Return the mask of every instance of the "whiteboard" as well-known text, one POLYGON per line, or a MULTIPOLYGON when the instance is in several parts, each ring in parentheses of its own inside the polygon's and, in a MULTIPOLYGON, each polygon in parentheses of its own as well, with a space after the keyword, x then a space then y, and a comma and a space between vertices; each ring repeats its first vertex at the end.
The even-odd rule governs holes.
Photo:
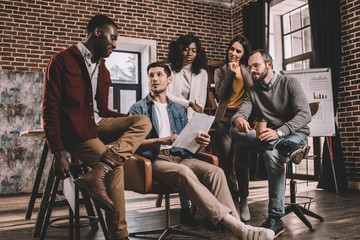
POLYGON ((319 68, 317 69, 296 70, 288 71, 280 71, 280 73, 285 75, 289 75, 299 80, 309 102, 319 102, 319 109, 317 113, 312 117, 312 121, 308 124, 311 132, 310 136, 318 137, 323 136, 335 136, 335 123, 333 107, 332 83, 331 78, 331 68, 319 68))

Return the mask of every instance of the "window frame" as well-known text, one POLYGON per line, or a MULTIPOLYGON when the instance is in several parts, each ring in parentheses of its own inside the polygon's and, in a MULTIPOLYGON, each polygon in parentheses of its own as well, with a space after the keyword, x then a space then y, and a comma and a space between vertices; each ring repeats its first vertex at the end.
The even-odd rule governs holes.
MULTIPOLYGON (((295 30, 291 30, 289 32, 285 33, 284 32, 284 19, 283 19, 286 14, 290 14, 295 11, 300 10, 300 19, 302 23, 302 13, 301 9, 306 6, 308 6, 308 3, 293 9, 281 15, 281 28, 282 50, 282 68, 285 70, 291 70, 286 68, 287 65, 293 63, 301 61, 309 60, 309 67, 312 66, 313 58, 313 51, 312 40, 310 37, 311 51, 287 58, 285 58, 285 42, 284 40, 286 36, 292 36, 292 34, 299 32, 301 33, 301 41, 303 44, 304 40, 303 31, 306 29, 310 29, 310 33, 311 31, 311 24, 310 20, 309 23, 295 30)), ((291 29, 291 16, 289 19, 290 29, 291 29)), ((301 69, 305 69, 303 65, 301 69)), ((290 69, 293 70, 295 69, 290 69)))
POLYGON ((136 101, 137 101, 141 100, 142 96, 142 92, 141 69, 141 52, 135 51, 130 51, 117 49, 113 51, 115 52, 127 53, 136 54, 137 56, 137 83, 135 84, 123 83, 119 83, 112 80, 112 83, 110 84, 110 88, 112 88, 113 96, 113 109, 119 111, 117 112, 121 112, 121 96, 120 91, 123 90, 131 90, 136 91, 136 101))

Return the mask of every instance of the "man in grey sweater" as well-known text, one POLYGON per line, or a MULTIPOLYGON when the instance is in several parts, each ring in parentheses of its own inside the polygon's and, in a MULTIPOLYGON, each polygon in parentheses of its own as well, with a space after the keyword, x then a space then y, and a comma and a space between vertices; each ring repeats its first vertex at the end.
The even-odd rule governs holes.
POLYGON ((311 120, 310 110, 307 99, 303 91, 299 81, 289 76, 279 75, 273 71, 273 67, 272 58, 269 53, 263 50, 255 50, 249 58, 249 71, 252 77, 254 84, 247 92, 241 105, 237 112, 232 118, 232 122, 233 126, 230 130, 234 143, 252 148, 262 154, 267 168, 269 191, 268 219, 264 222, 262 226, 273 230, 278 237, 284 230, 281 218, 285 213, 284 204, 286 180, 284 164, 289 160, 298 163, 307 155, 309 149, 307 137, 310 133, 310 129, 307 125, 311 120), (268 127, 260 132, 259 138, 256 138, 256 133, 249 125, 248 118, 253 111, 257 118, 266 118, 268 127))

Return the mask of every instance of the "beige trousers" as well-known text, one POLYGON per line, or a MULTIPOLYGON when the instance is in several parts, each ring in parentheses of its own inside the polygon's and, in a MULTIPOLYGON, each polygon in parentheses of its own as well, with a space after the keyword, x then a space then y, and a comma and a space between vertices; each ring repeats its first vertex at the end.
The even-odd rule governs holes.
POLYGON ((213 165, 195 158, 189 159, 182 159, 176 156, 171 156, 159 155, 157 159, 153 164, 153 177, 160 181, 180 189, 211 222, 216 225, 229 213, 237 219, 239 218, 230 193, 225 175, 222 169, 213 165))
POLYGON ((97 125, 98 138, 90 139, 80 142, 75 142, 71 141, 65 143, 67 149, 73 154, 81 159, 86 164, 90 167, 92 167, 99 163, 99 159, 102 157, 117 163, 119 166, 114 169, 113 173, 109 179, 107 187, 108 194, 114 204, 114 212, 106 211, 106 220, 110 239, 122 238, 128 236, 125 212, 124 183, 124 175, 122 163, 132 155, 143 141, 152 127, 150 120, 145 115, 138 115, 134 116, 113 118, 103 118, 97 125), (107 147, 106 144, 111 144, 111 147, 107 147))

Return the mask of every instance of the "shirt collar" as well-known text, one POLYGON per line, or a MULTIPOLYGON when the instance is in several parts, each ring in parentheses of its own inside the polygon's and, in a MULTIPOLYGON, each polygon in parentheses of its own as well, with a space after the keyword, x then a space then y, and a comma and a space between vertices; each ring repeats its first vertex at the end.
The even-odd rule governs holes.
POLYGON ((262 83, 260 84, 265 88, 270 88, 275 82, 278 76, 278 75, 274 70, 274 75, 272 79, 268 85, 266 85, 262 83))
POLYGON ((80 52, 86 60, 90 61, 91 63, 91 53, 82 42, 80 42, 77 47, 78 47, 78 48, 80 52))

